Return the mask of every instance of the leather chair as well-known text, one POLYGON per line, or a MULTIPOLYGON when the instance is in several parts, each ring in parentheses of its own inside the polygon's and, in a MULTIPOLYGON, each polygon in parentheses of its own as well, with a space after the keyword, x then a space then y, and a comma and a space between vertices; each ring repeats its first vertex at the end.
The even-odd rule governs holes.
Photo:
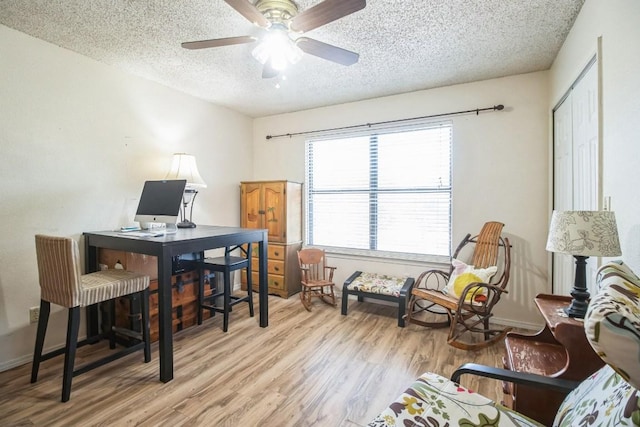
POLYGON ((145 364, 151 360, 149 324, 149 277, 144 275, 117 269, 107 270, 86 274, 81 274, 79 250, 77 242, 70 238, 36 235, 35 239, 38 270, 41 293, 40 309, 32 368, 31 383, 35 383, 37 379, 40 363, 61 354, 65 354, 62 393, 62 402, 68 401, 70 397, 72 378, 143 348, 145 364), (78 341, 81 308, 108 301, 112 303, 114 299, 136 293, 140 294, 141 304, 141 332, 112 327, 108 331, 111 349, 116 347, 115 333, 122 334, 134 339, 136 343, 109 355, 74 369, 76 351, 78 347, 87 344, 87 340, 78 341), (42 354, 51 303, 68 308, 68 319, 66 343, 64 348, 42 354))

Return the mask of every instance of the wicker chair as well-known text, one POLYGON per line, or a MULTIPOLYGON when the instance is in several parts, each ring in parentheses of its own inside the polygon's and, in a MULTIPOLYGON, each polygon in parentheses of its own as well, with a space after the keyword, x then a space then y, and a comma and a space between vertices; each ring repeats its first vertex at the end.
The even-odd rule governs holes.
MULTIPOLYGON (((79 251, 77 242, 70 238, 36 235, 35 240, 41 297, 40 310, 32 368, 31 383, 35 383, 37 379, 40 363, 58 355, 64 354, 64 370, 61 402, 66 402, 70 398, 72 378, 78 375, 139 350, 143 349, 145 364, 151 360, 149 325, 149 276, 117 269, 107 270, 81 275, 79 261, 79 251), (81 307, 85 307, 135 293, 140 295, 141 307, 140 332, 113 327, 108 332, 111 348, 115 348, 115 333, 136 339, 137 343, 74 369, 76 348, 88 343, 88 340, 78 341, 81 307), (51 303, 68 308, 68 320, 66 344, 63 348, 43 354, 43 349, 51 303)), ((115 313, 111 304, 111 317, 115 313)))
POLYGON ((325 265, 326 258, 324 250, 310 248, 297 251, 301 275, 301 283, 302 287, 300 295, 301 301, 304 307, 311 312, 311 297, 317 297, 327 304, 335 307, 337 305, 334 290, 333 274, 336 268, 325 265))
POLYGON ((507 293, 506 287, 509 281, 510 265, 510 247, 509 240, 501 235, 504 224, 497 222, 486 222, 479 235, 472 237, 468 233, 454 252, 450 271, 430 270, 423 272, 418 278, 411 295, 407 317, 409 322, 430 327, 450 327, 447 343, 457 348, 468 349, 483 348, 503 338, 511 328, 495 329, 490 325, 493 307, 497 304, 503 293, 507 293), (467 337, 462 338, 465 333, 484 333, 484 341, 475 342, 467 337), (470 266, 458 261, 473 248, 470 266), (446 317, 446 319, 433 321, 434 315, 438 318, 446 317))

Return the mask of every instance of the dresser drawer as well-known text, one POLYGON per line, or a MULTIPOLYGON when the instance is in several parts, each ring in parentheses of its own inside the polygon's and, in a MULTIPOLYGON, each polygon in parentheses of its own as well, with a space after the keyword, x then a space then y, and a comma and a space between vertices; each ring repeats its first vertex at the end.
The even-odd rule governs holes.
MULTIPOLYGON (((285 283, 284 276, 271 274, 268 274, 268 286, 269 290, 275 289, 280 290, 285 290, 285 283)), ((259 278, 259 273, 252 271, 252 286, 255 292, 258 290, 259 278)), ((246 286, 246 272, 244 269, 242 272, 242 284, 246 286)))
MULTIPOLYGON (((285 260, 286 254, 286 246, 274 244, 269 244, 267 250, 267 256, 270 261, 272 259, 277 260, 285 260)), ((258 259, 259 256, 258 251, 258 246, 254 245, 252 248, 252 254, 253 258, 258 259)))
MULTIPOLYGON (((285 261, 269 259, 268 262, 267 272, 270 274, 283 275, 285 271, 285 261)), ((252 272, 259 272, 259 264, 258 260, 254 258, 252 261, 252 272)))

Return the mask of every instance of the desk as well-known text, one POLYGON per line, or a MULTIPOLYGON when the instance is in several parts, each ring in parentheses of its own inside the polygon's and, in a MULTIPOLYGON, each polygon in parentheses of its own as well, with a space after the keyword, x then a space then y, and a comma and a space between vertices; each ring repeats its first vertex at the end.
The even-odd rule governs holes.
MULTIPOLYGON (((536 335, 528 335, 511 332, 505 337, 506 357, 504 361, 505 368, 515 371, 533 373, 553 377, 578 381, 582 381, 605 364, 594 351, 585 336, 583 321, 564 316, 563 309, 569 306, 571 298, 566 296, 541 294, 535 297, 535 303, 545 322, 545 326, 536 335)), ((560 405, 567 393, 551 392, 540 393, 540 389, 514 384, 504 384, 505 402, 510 407, 547 425, 551 424, 560 405)))
MULTIPOLYGON (((158 297, 160 380, 166 382, 173 380, 173 351, 171 289, 172 259, 176 256, 189 253, 200 253, 206 250, 258 241, 259 271, 259 322, 261 327, 268 327, 267 241, 267 230, 217 226, 199 226, 195 228, 179 229, 176 233, 154 238, 146 238, 136 237, 113 231, 91 232, 84 232, 86 272, 96 271, 98 267, 98 248, 106 248, 149 255, 157 257, 158 271, 158 297)), ((98 335, 97 318, 97 309, 87 313, 88 323, 87 337, 98 335)))

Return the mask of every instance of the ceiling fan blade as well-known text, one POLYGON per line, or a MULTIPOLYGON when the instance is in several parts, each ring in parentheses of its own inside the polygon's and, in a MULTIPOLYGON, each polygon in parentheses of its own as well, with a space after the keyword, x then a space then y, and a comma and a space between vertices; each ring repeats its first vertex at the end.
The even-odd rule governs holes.
POLYGON ((239 36, 235 37, 223 38, 207 40, 187 42, 184 42, 180 45, 184 48, 189 49, 199 49, 217 47, 249 43, 253 42, 257 40, 255 37, 249 36, 239 36))
POLYGON ((324 1, 310 8, 305 10, 298 14, 292 19, 290 27, 293 31, 300 32, 306 32, 346 16, 364 8, 366 5, 366 0, 324 0, 324 1))
POLYGON ((276 77, 279 75, 279 71, 275 69, 271 66, 270 61, 267 61, 264 65, 262 74, 262 78, 264 79, 268 79, 276 77))
POLYGON ((357 63, 359 59, 359 54, 354 52, 312 39, 305 37, 301 37, 296 40, 296 43, 301 50, 306 53, 327 60, 347 66, 357 63))
POLYGON ((223 0, 228 4, 244 17, 251 22, 262 27, 267 27, 271 24, 254 5, 247 0, 223 0))

